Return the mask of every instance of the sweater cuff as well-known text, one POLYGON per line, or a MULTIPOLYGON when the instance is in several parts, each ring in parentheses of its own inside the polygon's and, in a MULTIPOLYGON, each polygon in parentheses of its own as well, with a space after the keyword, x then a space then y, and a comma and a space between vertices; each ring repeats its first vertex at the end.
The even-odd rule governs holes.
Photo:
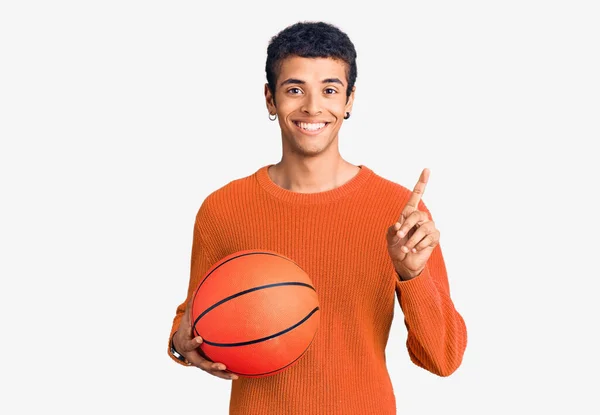
POLYGON ((418 276, 406 281, 401 280, 396 272, 396 286, 401 295, 410 302, 414 301, 417 302, 421 299, 426 298, 437 297, 438 293, 437 288, 430 273, 428 264, 426 265, 422 272, 418 276))

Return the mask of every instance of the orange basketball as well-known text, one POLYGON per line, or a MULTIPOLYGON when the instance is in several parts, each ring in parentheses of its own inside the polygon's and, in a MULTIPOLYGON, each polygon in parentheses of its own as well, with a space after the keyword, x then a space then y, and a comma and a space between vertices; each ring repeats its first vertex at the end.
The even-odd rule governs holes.
POLYGON ((317 294, 307 273, 292 260, 276 252, 260 250, 245 250, 226 256, 212 266, 197 287, 192 300, 191 318, 194 334, 201 336, 204 340, 200 347, 211 361, 225 364, 228 371, 245 377, 259 377, 272 375, 292 366, 305 354, 314 338, 319 326, 320 314, 317 294))

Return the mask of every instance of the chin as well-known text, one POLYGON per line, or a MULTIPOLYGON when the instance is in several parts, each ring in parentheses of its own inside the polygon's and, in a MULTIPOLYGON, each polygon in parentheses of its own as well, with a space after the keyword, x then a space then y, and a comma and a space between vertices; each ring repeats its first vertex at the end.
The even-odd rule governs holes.
MULTIPOLYGON (((295 140, 293 145, 296 152, 307 155, 314 156, 322 153, 326 151, 332 145, 332 141, 328 138, 322 140, 318 142, 311 143, 307 143, 306 138, 303 139, 295 140)), ((314 137, 311 138, 314 140, 314 137)))

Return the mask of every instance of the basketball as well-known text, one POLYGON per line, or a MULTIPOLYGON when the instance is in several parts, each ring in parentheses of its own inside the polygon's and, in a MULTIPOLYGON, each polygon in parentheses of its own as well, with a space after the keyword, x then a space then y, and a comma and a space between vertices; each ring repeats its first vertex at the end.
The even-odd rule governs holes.
POLYGON ((191 307, 191 316, 194 335, 202 337, 203 343, 199 346, 209 360, 225 364, 228 371, 244 377, 260 377, 273 375, 294 365, 306 353, 314 338, 319 327, 320 315, 318 297, 309 275, 292 260, 276 252, 260 250, 245 250, 226 256, 213 265, 206 273, 194 292, 191 307))

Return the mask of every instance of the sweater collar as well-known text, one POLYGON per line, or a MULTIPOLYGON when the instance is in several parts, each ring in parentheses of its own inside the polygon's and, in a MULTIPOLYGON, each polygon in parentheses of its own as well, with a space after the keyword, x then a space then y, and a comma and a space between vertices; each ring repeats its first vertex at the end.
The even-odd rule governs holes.
POLYGON ((373 173, 371 169, 363 165, 359 165, 360 168, 357 174, 345 183, 336 188, 321 192, 311 193, 304 193, 294 192, 281 187, 272 181, 268 173, 268 168, 274 164, 270 164, 262 167, 256 171, 255 176, 259 184, 266 192, 279 199, 288 202, 303 204, 314 204, 327 203, 344 197, 349 195, 363 186, 373 173))

